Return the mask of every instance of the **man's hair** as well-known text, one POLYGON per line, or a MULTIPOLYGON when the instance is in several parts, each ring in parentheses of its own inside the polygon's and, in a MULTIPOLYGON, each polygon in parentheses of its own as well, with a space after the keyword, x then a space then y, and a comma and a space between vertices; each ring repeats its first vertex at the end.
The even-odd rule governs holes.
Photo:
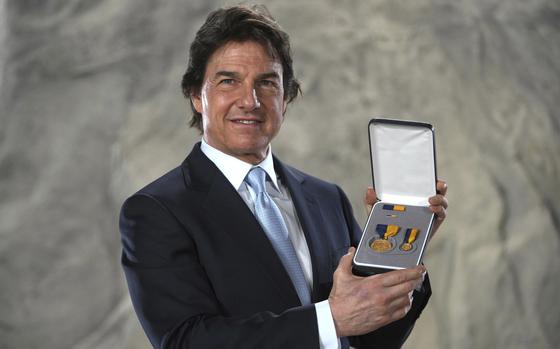
MULTIPOLYGON (((268 11, 264 5, 255 5, 251 6, 240 5, 218 9, 210 13, 205 22, 198 31, 190 47, 190 55, 186 72, 183 76, 181 85, 184 96, 190 100, 191 95, 200 94, 208 61, 214 52, 229 42, 243 42, 252 41, 260 43, 265 47, 272 58, 282 64, 283 76, 284 100, 290 103, 301 92, 299 83, 294 75, 289 38, 288 34, 282 29, 268 11)), ((190 121, 190 126, 198 128, 202 133, 202 115, 196 111, 191 100, 193 115, 190 121)))

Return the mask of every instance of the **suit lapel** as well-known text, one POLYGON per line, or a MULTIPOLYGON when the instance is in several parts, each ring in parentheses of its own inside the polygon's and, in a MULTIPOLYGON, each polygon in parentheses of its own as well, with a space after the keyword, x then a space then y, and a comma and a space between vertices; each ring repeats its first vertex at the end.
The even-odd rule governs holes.
POLYGON ((300 304, 297 294, 287 273, 262 228, 250 210, 235 189, 220 171, 201 151, 198 144, 187 160, 188 185, 207 191, 207 195, 202 207, 204 212, 217 230, 219 234, 227 234, 229 238, 224 240, 232 243, 231 248, 254 259, 255 278, 261 277, 263 279, 255 282, 260 282, 264 280, 276 290, 280 299, 290 306, 295 306, 300 304))
POLYGON ((320 282, 318 277, 319 271, 320 261, 324 261, 329 257, 324 255, 326 253, 322 247, 321 240, 320 222, 324 221, 314 195, 306 189, 304 176, 285 165, 275 157, 275 168, 285 182, 290 192, 290 194, 304 232, 309 249, 312 264, 313 276, 313 283, 312 302, 319 301, 318 287, 320 282))

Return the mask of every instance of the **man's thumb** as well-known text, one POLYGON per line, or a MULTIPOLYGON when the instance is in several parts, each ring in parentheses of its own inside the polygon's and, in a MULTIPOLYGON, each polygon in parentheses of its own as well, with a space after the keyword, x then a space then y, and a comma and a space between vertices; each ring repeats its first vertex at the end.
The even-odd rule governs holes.
POLYGON ((339 264, 338 268, 351 272, 352 264, 352 260, 355 254, 356 249, 354 247, 350 247, 348 250, 347 254, 343 255, 339 262, 339 264))

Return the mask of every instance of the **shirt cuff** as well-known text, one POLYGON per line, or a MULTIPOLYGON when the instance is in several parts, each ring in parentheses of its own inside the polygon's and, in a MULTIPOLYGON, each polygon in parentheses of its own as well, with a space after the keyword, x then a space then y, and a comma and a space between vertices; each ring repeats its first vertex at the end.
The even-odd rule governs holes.
POLYGON ((336 334, 336 331, 330 307, 328 300, 325 300, 315 304, 315 307, 317 319, 319 336, 320 349, 340 349, 340 341, 336 334))

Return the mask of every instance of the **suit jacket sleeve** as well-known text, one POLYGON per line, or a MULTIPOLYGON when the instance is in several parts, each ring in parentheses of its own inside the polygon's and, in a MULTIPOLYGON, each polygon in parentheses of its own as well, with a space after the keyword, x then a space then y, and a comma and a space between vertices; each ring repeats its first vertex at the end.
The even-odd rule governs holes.
MULTIPOLYGON (((405 342, 413 328, 415 322, 426 305, 431 294, 429 279, 427 275, 420 291, 414 291, 413 296, 414 300, 411 309, 405 317, 368 334, 350 338, 351 345, 355 347, 364 349, 369 348, 373 349, 380 348, 400 348, 405 342)), ((361 228, 354 219, 349 201, 343 191, 339 187, 339 191, 342 198, 342 203, 346 220, 349 225, 349 230, 351 234, 351 241, 353 246, 357 247, 362 234, 361 228)))
MULTIPOLYGON (((135 194, 124 203, 120 218, 120 225, 123 247, 122 262, 134 306, 140 321, 154 348, 218 348, 222 349, 233 348, 319 348, 315 310, 314 305, 291 308, 281 313, 264 311, 244 316, 225 316, 203 266, 197 257, 197 247, 180 221, 156 198, 148 194, 135 194)), ((240 299, 240 302, 251 302, 251 299, 240 299)))

